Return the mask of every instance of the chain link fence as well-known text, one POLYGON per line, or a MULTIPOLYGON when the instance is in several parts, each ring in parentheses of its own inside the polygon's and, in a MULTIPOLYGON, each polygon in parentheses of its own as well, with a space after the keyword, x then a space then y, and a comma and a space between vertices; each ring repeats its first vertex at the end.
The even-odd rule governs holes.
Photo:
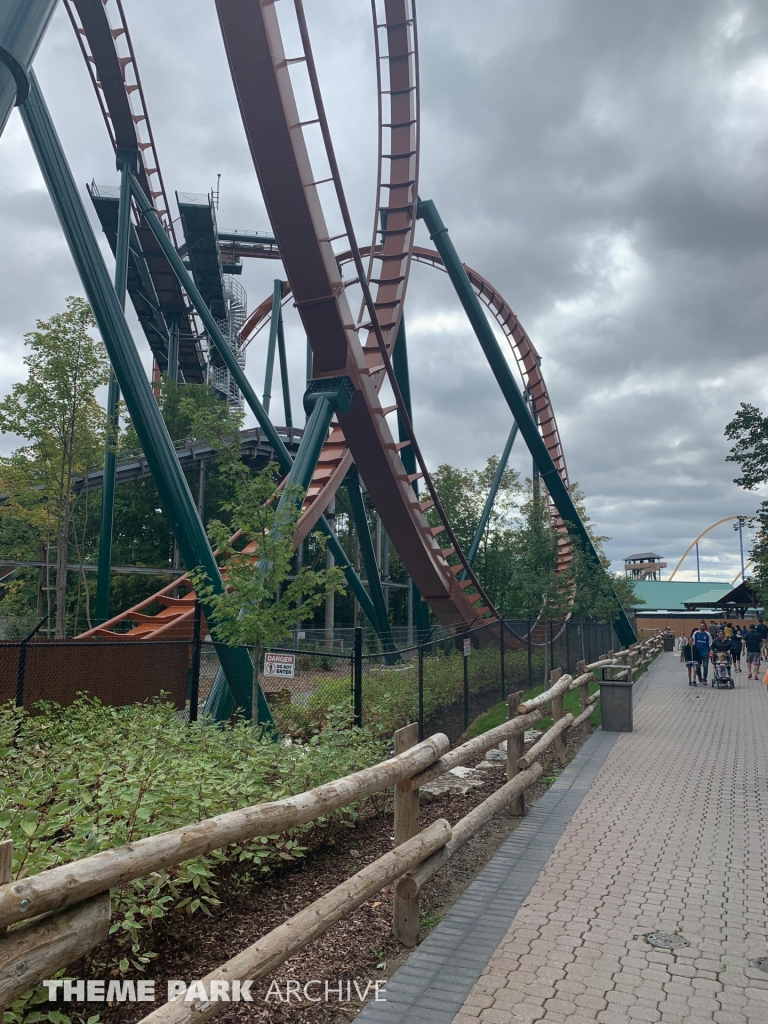
MULTIPOLYGON (((280 734, 307 737, 335 717, 346 715, 350 723, 376 726, 389 733, 407 722, 418 721, 421 736, 440 730, 454 740, 463 734, 472 721, 512 693, 545 684, 554 667, 572 673, 580 660, 592 661, 620 645, 610 624, 572 620, 564 621, 506 620, 477 626, 454 634, 438 626, 412 646, 384 652, 375 634, 360 628, 338 631, 326 647, 318 636, 293 637, 263 653, 258 676, 280 734)), ((43 700, 66 706, 85 693, 111 706, 125 706, 160 699, 172 703, 180 716, 194 720, 205 716, 216 687, 227 686, 215 643, 208 637, 193 640, 55 640, 29 635, 23 640, 0 640, 0 703, 10 701, 31 711, 43 700)))

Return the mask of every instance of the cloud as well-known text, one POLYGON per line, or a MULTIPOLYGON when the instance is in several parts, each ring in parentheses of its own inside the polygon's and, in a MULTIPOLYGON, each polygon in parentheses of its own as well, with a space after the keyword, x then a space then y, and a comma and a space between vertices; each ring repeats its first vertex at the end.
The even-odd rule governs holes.
MULTIPOLYGON (((758 499, 734 486, 722 429, 742 400, 767 407, 768 213, 764 196, 768 156, 768 10, 762 3, 725 0, 646 0, 645 4, 555 0, 545 5, 499 0, 419 0, 423 130, 420 194, 435 200, 461 256, 505 295, 540 350, 571 474, 586 492, 588 509, 617 564, 628 551, 652 548, 673 564, 700 530, 725 515, 752 512, 758 499)), ((242 130, 213 5, 207 0, 134 0, 127 12, 168 190, 206 191, 222 173, 221 225, 266 229, 267 219, 242 130)), ((409 290, 407 317, 416 428, 428 460, 477 467, 502 448, 511 419, 444 275, 416 266, 409 290)), ((0 391, 6 392, 21 371, 21 336, 81 289, 16 113, 0 142, 0 391)), ((372 225, 376 151, 374 58, 368 6, 347 0, 329 0, 307 10, 334 140, 360 242, 368 242, 372 225)), ((59 7, 35 64, 78 183, 116 181, 113 155, 70 24, 59 7)), ((738 568, 738 545, 726 526, 708 540, 702 567, 711 578, 732 578, 738 568)), ((294 311, 286 310, 294 407, 303 389, 305 340, 294 311)), ((247 266, 243 279, 253 305, 270 292, 279 262, 247 266)), ((262 389, 264 337, 248 350, 248 373, 262 389)), ((528 473, 530 459, 519 445, 512 464, 528 473)))

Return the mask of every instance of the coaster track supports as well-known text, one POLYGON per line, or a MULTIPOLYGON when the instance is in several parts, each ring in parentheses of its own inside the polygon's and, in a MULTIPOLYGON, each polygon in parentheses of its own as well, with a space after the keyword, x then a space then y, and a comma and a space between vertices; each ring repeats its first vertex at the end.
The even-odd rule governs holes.
POLYGON ((30 91, 29 75, 32 62, 56 5, 56 0, 4 0, 0 7, 0 136, 6 124, 14 105, 21 105, 26 99, 30 91))
POLYGON ((361 490, 359 473, 356 467, 352 467, 347 475, 345 483, 350 502, 350 508, 360 547, 360 552, 376 616, 376 630, 382 638, 388 637, 388 643, 392 645, 385 599, 382 586, 361 490))
POLYGON ((519 425, 515 422, 511 430, 492 482, 480 520, 467 556, 468 563, 472 566, 478 550, 494 504, 513 445, 519 430, 519 425))
MULTIPOLYGON (((392 356, 393 367, 410 422, 413 423, 413 418, 405 322, 405 317, 401 316, 392 356)), ((417 632, 420 637, 429 631, 429 607, 423 600, 417 586, 411 580, 411 607, 415 614, 417 632)), ((417 476, 417 464, 415 454, 411 446, 407 444, 400 450, 400 457, 410 476, 417 476)), ((398 439, 401 443, 409 441, 407 429, 398 410, 398 439)), ((412 486, 414 491, 418 497, 418 481, 414 480, 412 486)))
POLYGON ((274 366, 274 361, 281 315, 282 281, 276 279, 273 284, 273 294, 272 311, 268 341, 265 372, 264 388, 262 402, 265 412, 269 414, 271 402, 271 394, 274 366))
MULTIPOLYGON (((289 473, 293 464, 293 460, 231 349, 227 344, 191 276, 187 271, 172 242, 165 232, 157 215, 133 174, 130 187, 141 212, 201 319, 205 328, 265 434, 284 472, 289 473)), ((320 517, 317 525, 328 538, 328 542, 337 564, 343 567, 347 581, 358 599, 364 612, 375 626, 376 619, 372 604, 367 593, 344 551, 324 517, 320 517)))
MULTIPOLYGON (((145 373, 112 282, 108 273, 34 73, 29 73, 30 94, 21 107, 22 117, 44 178, 132 419, 157 486, 160 497, 187 567, 203 567, 217 591, 223 592, 223 585, 216 561, 196 509, 195 504, 145 373)), ((252 668, 246 652, 232 648, 220 648, 221 663, 236 703, 249 711, 251 702, 252 668)), ((203 609, 212 616, 212 608, 203 609)), ((265 717, 270 712, 265 704, 265 717)))
MULTIPOLYGON (((120 390, 114 369, 110 368, 107 402, 107 438, 105 447, 98 559, 97 583, 94 621, 97 626, 109 619, 109 606, 110 600, 117 456, 115 448, 118 435, 120 390)), ((121 177, 116 248, 115 291, 121 309, 125 311, 125 300, 127 285, 129 239, 130 235, 130 169, 136 169, 138 153, 119 152, 118 161, 121 177)))
MULTIPOLYGON (((555 506, 568 531, 579 540, 586 554, 599 566, 599 560, 591 539, 579 516, 567 487, 563 481, 542 438, 482 307, 433 201, 420 201, 418 205, 418 218, 423 219, 485 355, 555 506)), ((618 599, 619 610, 613 625, 621 643, 627 646, 636 642, 635 633, 618 599)))
POLYGON ((292 427, 292 416, 287 357, 282 312, 282 304, 280 304, 278 312, 278 352, 280 365, 281 383, 284 406, 284 422, 286 427, 292 427))

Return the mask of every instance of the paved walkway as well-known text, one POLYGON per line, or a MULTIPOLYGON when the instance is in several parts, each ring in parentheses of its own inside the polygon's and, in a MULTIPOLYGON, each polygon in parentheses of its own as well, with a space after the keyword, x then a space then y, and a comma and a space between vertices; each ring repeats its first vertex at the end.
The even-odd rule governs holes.
POLYGON ((671 1024, 768 1024, 768 975, 749 962, 768 955, 768 904, 765 885, 768 850, 768 696, 763 685, 740 676, 734 692, 689 687, 676 655, 661 655, 639 689, 634 733, 616 736, 598 731, 439 925, 387 985, 388 1002, 368 1006, 358 1019, 377 1024, 530 1024, 534 1021, 562 1024, 628 1024, 635 1021, 662 1021, 671 1024), (649 945, 646 936, 657 930, 683 937, 689 944, 669 951, 649 945))

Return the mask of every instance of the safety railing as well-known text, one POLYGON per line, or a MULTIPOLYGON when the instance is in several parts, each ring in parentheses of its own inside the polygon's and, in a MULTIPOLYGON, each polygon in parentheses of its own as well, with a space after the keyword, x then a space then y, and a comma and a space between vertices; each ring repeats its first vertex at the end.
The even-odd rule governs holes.
MULTIPOLYGON (((589 722, 600 694, 587 692, 596 672, 605 668, 630 679, 662 649, 662 633, 580 667, 576 678, 554 671, 551 688, 521 704, 522 691, 508 696, 509 721, 451 750, 448 738, 440 732, 420 742, 416 722, 396 731, 392 758, 295 796, 233 811, 58 866, 28 877, 11 880, 12 841, 0 844, 0 1007, 6 1004, 106 940, 110 925, 110 889, 224 847, 292 829, 394 787, 394 849, 375 860, 202 979, 207 994, 213 982, 254 981, 264 977, 382 889, 394 884, 393 931, 406 946, 418 941, 420 888, 489 820, 505 808, 512 814, 524 814, 524 792, 542 778, 543 769, 537 758, 554 743, 560 764, 566 763, 566 732, 589 722), (444 818, 419 831, 419 789, 423 785, 507 741, 507 782, 452 827, 444 818), (545 708, 551 705, 553 726, 525 753, 524 733, 543 718, 545 708), (579 690, 582 712, 577 716, 563 710, 563 697, 571 690, 579 690)), ((228 1004, 186 997, 165 1003, 143 1020, 168 1024, 208 1020, 228 1004)))

